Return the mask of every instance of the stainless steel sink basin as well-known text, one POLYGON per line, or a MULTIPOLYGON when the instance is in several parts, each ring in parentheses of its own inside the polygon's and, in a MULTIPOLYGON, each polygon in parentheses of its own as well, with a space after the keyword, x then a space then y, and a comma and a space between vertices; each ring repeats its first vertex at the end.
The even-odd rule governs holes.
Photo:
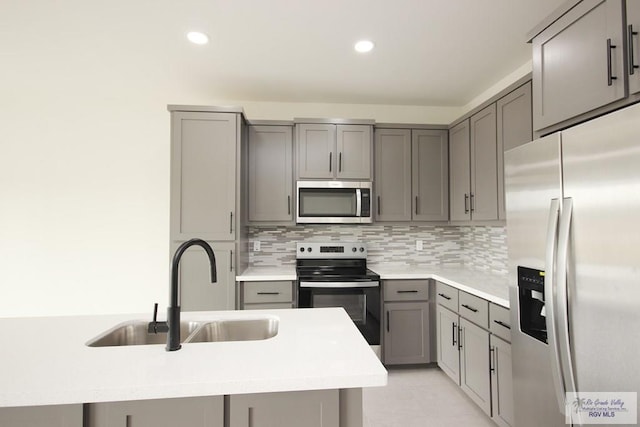
MULTIPOLYGON (((86 345, 90 347, 122 346, 137 345, 160 344, 166 344, 167 340, 167 333, 148 333, 148 321, 136 320, 119 324, 89 341, 86 345)), ((181 342, 184 342, 197 328, 206 322, 188 321, 183 321, 181 324, 181 342)))
MULTIPOLYGON (((181 343, 187 343, 231 341, 243 341, 262 340, 274 337, 278 332, 279 320, 274 317, 220 320, 212 321, 181 321, 181 343)), ((167 333, 148 333, 148 326, 149 322, 141 320, 135 320, 119 324, 87 342, 86 346, 93 347, 126 346, 135 345, 166 344, 167 340, 167 333)))
POLYGON ((186 341, 191 343, 202 342, 241 341, 263 340, 274 337, 278 332, 279 323, 278 318, 270 318, 246 319, 220 320, 206 323, 196 330, 186 341))

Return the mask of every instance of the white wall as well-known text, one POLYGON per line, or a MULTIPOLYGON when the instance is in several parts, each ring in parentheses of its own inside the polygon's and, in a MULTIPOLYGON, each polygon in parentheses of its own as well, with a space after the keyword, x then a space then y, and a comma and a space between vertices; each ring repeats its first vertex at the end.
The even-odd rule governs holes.
POLYGON ((249 119, 289 119, 295 117, 323 117, 372 118, 380 122, 447 123, 464 113, 460 108, 272 103, 220 100, 193 83, 188 57, 182 65, 149 63, 142 47, 135 44, 111 46, 107 35, 103 38, 91 37, 89 29, 59 28, 52 19, 31 20, 26 6, 13 16, 3 11, 0 28, 0 192, 0 317, 130 312, 151 312, 153 302, 167 303, 169 275, 169 117, 166 104, 244 105, 249 119))

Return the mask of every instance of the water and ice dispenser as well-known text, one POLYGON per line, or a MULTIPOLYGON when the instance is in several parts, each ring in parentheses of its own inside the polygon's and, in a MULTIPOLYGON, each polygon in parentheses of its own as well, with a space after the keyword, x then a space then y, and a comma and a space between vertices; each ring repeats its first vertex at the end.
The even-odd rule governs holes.
POLYGON ((520 321, 520 327, 521 331, 538 340, 547 343, 547 335, 545 305, 544 282, 544 271, 518 266, 517 270, 518 276, 518 285, 520 321))

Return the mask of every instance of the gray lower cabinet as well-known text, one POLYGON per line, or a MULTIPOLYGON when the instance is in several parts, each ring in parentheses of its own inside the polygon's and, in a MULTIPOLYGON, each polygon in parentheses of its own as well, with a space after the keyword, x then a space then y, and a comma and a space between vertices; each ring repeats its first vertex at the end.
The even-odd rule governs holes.
POLYGON ((413 204, 412 217, 414 221, 447 221, 449 217, 449 212, 448 153, 449 149, 448 142, 448 132, 444 130, 412 130, 412 200, 413 204))
POLYGON ((292 155, 293 149, 292 126, 251 126, 249 130, 248 159, 248 209, 250 222, 293 222, 293 166, 292 155))
POLYGON ((491 365, 492 413, 492 418, 499 426, 506 427, 515 427, 514 413, 513 390, 511 344, 503 340, 492 334, 490 337, 491 365))
MULTIPOLYGON (((207 242, 213 249, 216 261, 217 271, 217 283, 211 283, 211 273, 209 260, 202 248, 195 246, 190 248, 183 254, 180 264, 179 274, 181 289, 181 307, 183 311, 235 310, 235 276, 234 253, 235 244, 231 242, 207 242)), ((182 242, 178 241, 171 244, 171 253, 173 253, 182 242)))
POLYGON ((186 240, 196 237, 207 240, 230 241, 235 240, 236 190, 236 151, 238 142, 240 115, 232 113, 192 112, 174 111, 171 114, 171 171, 170 224, 172 240, 186 240))
POLYGON ((228 427, 297 427, 301 425, 312 427, 336 427, 340 426, 339 390, 316 390, 310 391, 258 394, 233 395, 228 397, 228 427))
POLYGON ((88 423, 86 427, 172 427, 176 426, 193 427, 224 427, 224 398, 220 396, 214 397, 198 397, 166 399, 98 403, 94 403, 86 405, 88 423))
POLYGON ((459 330, 460 350, 460 386, 467 394, 487 415, 491 416, 491 382, 489 366, 490 343, 489 342, 489 332, 461 317, 459 330))
POLYGON ((460 354, 458 342, 459 324, 459 315, 438 304, 436 308, 436 322, 437 344, 437 364, 448 376, 458 384, 460 379, 460 354))
POLYGON ((371 167, 373 154, 372 125, 305 124, 301 123, 296 125, 297 131, 296 146, 297 166, 297 177, 304 179, 356 179, 368 181, 372 179, 371 167))
POLYGON ((470 133, 469 120, 466 119, 449 130, 449 142, 450 198, 450 217, 451 221, 467 221, 471 220, 470 202, 470 184, 471 180, 470 149, 470 133))
POLYGON ((429 288, 429 280, 387 280, 383 282, 384 304, 383 360, 386 365, 431 363, 430 353, 429 288))
POLYGON ((374 144, 375 152, 374 180, 375 190, 375 204, 374 213, 376 221, 410 221, 412 217, 412 188, 412 175, 411 171, 412 161, 412 152, 411 129, 380 129, 376 128, 374 144))
POLYGON ((511 149, 531 141, 533 137, 532 120, 532 104, 531 81, 511 92, 496 102, 497 116, 497 147, 498 161, 497 165, 498 173, 498 219, 502 220, 506 219, 504 177, 504 152, 511 149))
POLYGON ((291 281, 254 281, 250 282, 241 282, 240 287, 241 291, 240 308, 244 310, 267 309, 281 309, 294 307, 294 293, 295 282, 291 281))
POLYGON ((623 0, 583 0, 543 31, 532 39, 534 92, 533 96, 534 128, 537 131, 626 97, 625 87, 626 73, 625 69, 623 0))
POLYGON ((0 426, 5 427, 83 427, 83 404, 74 404, 72 405, 30 406, 28 407, 16 407, 0 408, 0 426))
POLYGON ((626 3, 626 7, 628 55, 628 60, 629 92, 631 94, 635 94, 640 92, 640 6, 640 2, 631 0, 627 0, 626 3))

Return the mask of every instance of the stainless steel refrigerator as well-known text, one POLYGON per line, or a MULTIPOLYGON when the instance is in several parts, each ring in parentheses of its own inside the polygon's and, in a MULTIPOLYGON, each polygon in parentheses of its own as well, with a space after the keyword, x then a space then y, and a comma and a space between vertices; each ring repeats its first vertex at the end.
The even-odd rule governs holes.
MULTIPOLYGON (((640 392, 640 103, 526 144, 505 153, 505 175, 511 318, 512 326, 512 347, 515 415, 516 427, 565 426, 565 392, 640 392)), ((574 426, 584 421, 573 419, 574 426)))

